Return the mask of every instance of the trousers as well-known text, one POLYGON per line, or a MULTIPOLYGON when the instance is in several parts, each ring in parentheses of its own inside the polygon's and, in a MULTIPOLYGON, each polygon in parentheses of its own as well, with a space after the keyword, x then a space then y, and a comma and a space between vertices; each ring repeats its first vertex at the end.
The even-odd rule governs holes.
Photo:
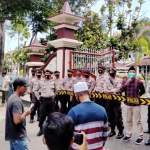
POLYGON ((55 110, 56 112, 59 111, 59 100, 61 105, 61 102, 62 96, 60 95, 56 95, 55 100, 55 110))
POLYGON ((46 118, 47 117, 52 113, 54 112, 54 102, 53 98, 45 98, 41 97, 40 100, 41 101, 40 108, 40 115, 39 126, 41 129, 46 118))
POLYGON ((107 102, 107 107, 109 119, 111 130, 114 131, 116 126, 117 126, 117 127, 119 131, 119 132, 123 132, 124 127, 123 123, 122 112, 121 106, 121 102, 113 100, 107 102))
POLYGON ((28 143, 28 139, 27 138, 23 138, 23 139, 16 140, 14 141, 10 141, 10 150, 29 150, 28 143))
POLYGON ((35 114, 36 114, 36 110, 37 112, 38 118, 40 115, 40 103, 38 99, 36 97, 34 93, 32 95, 32 103, 34 103, 34 105, 31 111, 31 115, 30 113, 31 119, 33 119, 35 114))
POLYGON ((8 91, 2 91, 2 103, 5 103, 5 100, 7 103, 9 96, 9 95, 8 91))
POLYGON ((131 137, 132 135, 133 120, 133 116, 135 120, 137 125, 137 129, 138 137, 139 139, 143 139, 143 128, 141 120, 141 106, 126 106, 127 119, 126 126, 126 135, 127 137, 131 137))
POLYGON ((71 105, 70 99, 70 95, 65 94, 65 95, 62 96, 61 105, 61 111, 60 109, 61 113, 66 114, 67 114, 70 109, 71 105))

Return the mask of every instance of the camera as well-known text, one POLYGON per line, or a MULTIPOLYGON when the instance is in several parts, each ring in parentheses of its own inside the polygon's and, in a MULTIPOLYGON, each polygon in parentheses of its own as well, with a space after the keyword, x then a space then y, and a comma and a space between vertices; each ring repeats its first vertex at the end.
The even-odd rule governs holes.
POLYGON ((79 144, 77 145, 82 145, 83 141, 83 134, 78 133, 74 133, 74 143, 79 144))

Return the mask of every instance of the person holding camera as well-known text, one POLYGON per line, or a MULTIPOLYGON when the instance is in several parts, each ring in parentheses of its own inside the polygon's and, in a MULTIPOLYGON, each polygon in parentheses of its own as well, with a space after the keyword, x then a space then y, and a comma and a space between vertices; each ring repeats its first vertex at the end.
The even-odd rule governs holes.
POLYGON ((77 144, 79 142, 77 138, 76 140, 74 136, 73 138, 74 132, 74 123, 72 119, 68 116, 64 114, 58 113, 60 112, 57 112, 50 114, 48 120, 45 121, 43 125, 43 135, 44 133, 43 140, 42 138, 44 144, 46 144, 49 150, 69 150, 72 144, 77 147, 78 150, 88 150, 87 147, 87 145, 86 136, 84 132, 81 133, 82 137, 82 141, 81 145, 77 144), (74 143, 74 141, 77 141, 77 143, 74 143))
MULTIPOLYGON (((105 109, 101 106, 90 100, 89 95, 89 90, 86 82, 79 82, 76 84, 74 84, 74 92, 80 104, 70 109, 68 116, 69 116, 73 119, 75 126, 75 132, 77 133, 81 133, 82 130, 87 136, 88 148, 88 150, 102 150, 107 138, 108 126, 108 120, 107 115, 105 109)), ((73 144, 72 148, 73 150, 78 148, 76 148, 73 144)))

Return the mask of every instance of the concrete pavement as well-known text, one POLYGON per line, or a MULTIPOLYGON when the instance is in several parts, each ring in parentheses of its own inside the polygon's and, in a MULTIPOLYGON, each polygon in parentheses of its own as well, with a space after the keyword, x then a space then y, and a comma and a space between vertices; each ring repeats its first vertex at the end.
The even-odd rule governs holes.
MULTIPOLYGON (((137 138, 137 128, 134 120, 133 131, 133 133, 132 140, 128 142, 122 142, 122 140, 118 140, 114 137, 112 138, 108 138, 107 143, 106 141, 105 149, 103 150, 150 150, 150 146, 145 146, 143 142, 141 145, 135 145, 134 143, 137 138)), ((47 150, 47 147, 44 145, 42 143, 41 137, 37 137, 36 135, 39 129, 38 127, 38 123, 35 119, 35 122, 32 124, 29 123, 29 117, 27 117, 27 128, 28 136, 31 142, 29 142, 30 149, 33 150, 47 150)), ((9 150, 9 143, 4 141, 5 127, 5 114, 6 108, 4 107, 0 107, 0 150, 9 150)), ((147 129, 147 122, 146 124, 147 118, 147 106, 142 106, 142 116, 143 128, 146 129, 147 129)), ((122 108, 123 112, 124 124, 125 125, 126 116, 125 113, 125 107, 123 103, 122 108)), ((144 134, 144 141, 147 141, 149 136, 148 134, 144 134)), ((35 118, 36 120, 36 117, 35 118)), ((117 129, 116 130, 117 132, 117 129)), ((124 132, 125 134, 125 131, 124 132)))

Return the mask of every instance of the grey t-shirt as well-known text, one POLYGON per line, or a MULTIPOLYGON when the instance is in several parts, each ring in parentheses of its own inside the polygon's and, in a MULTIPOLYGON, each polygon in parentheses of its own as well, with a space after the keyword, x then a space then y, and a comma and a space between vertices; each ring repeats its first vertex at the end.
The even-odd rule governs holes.
POLYGON ((11 95, 9 99, 8 98, 6 113, 5 131, 5 140, 8 141, 13 141, 23 138, 27 137, 26 136, 26 120, 24 120, 20 123, 16 125, 13 120, 13 114, 19 114, 21 115, 24 111, 24 107, 22 102, 20 98, 13 94, 14 95, 11 95))

